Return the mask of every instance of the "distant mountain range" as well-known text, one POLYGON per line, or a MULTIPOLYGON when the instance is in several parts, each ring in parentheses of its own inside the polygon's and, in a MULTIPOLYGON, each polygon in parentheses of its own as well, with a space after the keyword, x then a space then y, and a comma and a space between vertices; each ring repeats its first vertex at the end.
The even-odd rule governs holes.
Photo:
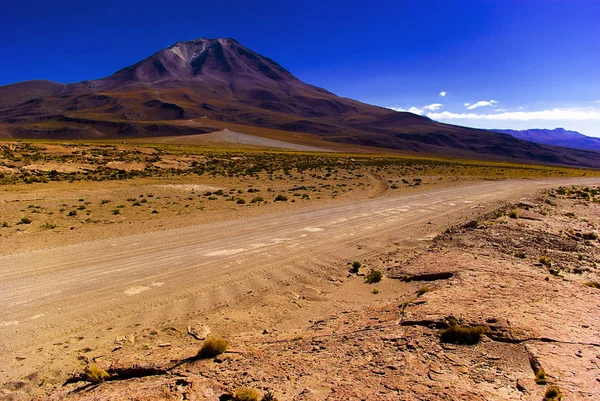
POLYGON ((492 131, 508 134, 517 138, 537 143, 572 148, 600 151, 600 138, 590 137, 575 131, 570 131, 563 128, 557 128, 552 130, 546 129, 511 130, 505 130, 495 129, 492 131))
POLYGON ((46 81, 28 81, 0 87, 0 137, 39 138, 125 138, 201 134, 226 128, 241 132, 247 127, 258 127, 276 130, 279 139, 293 142, 297 132, 306 133, 317 142, 328 141, 452 157, 545 163, 600 168, 600 153, 584 150, 568 149, 533 143, 495 132, 440 123, 425 117, 366 104, 337 96, 327 90, 304 83, 274 61, 243 46, 233 38, 203 39, 176 43, 106 78, 69 84, 46 81))

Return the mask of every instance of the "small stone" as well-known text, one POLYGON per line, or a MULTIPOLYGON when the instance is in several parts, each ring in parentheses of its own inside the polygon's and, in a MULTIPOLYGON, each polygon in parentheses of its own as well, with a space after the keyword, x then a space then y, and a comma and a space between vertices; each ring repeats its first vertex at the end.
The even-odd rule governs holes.
POLYGON ((165 347, 171 347, 171 343, 160 343, 159 342, 158 347, 164 348, 165 347))

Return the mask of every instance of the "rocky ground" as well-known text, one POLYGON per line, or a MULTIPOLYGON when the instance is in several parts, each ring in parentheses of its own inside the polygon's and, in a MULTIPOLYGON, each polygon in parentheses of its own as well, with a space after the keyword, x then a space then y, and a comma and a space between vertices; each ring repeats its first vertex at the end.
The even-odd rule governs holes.
POLYGON ((519 204, 506 205, 493 213, 449 229, 413 253, 391 248, 364 261, 357 275, 343 271, 328 280, 363 282, 371 268, 386 273, 380 283, 362 285, 372 287, 372 304, 314 318, 308 326, 243 333, 228 338, 230 346, 226 353, 207 359, 194 358, 209 329, 200 325, 146 333, 139 338, 118 337, 112 353, 101 355, 81 351, 81 369, 64 385, 45 381, 45 371, 21 381, 9 382, 1 394, 3 399, 25 399, 18 390, 35 382, 45 394, 38 399, 105 400, 230 400, 237 388, 253 388, 262 396, 270 392, 279 400, 543 400, 549 387, 557 387, 566 400, 597 400, 600 393, 600 302, 599 276, 600 244, 598 238, 600 208, 598 188, 560 188, 519 204), (481 328, 483 335, 468 345, 451 338, 442 342, 441 333, 450 327, 481 328), (81 380, 85 365, 107 370, 111 375, 105 383, 93 384, 81 380), (159 347, 148 347, 149 339, 160 335, 159 347), (378 290, 396 296, 379 298, 378 290))

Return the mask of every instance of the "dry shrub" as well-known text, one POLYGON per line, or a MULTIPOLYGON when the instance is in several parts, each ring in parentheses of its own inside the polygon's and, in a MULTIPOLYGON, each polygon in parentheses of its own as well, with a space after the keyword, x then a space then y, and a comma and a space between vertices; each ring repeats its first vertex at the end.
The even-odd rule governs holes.
POLYGON ((255 389, 251 388, 240 388, 235 391, 234 396, 234 400, 239 401, 259 401, 259 397, 260 397, 258 393, 255 389))
POLYGON ((88 381, 95 384, 102 382, 110 376, 107 371, 98 367, 95 365, 91 365, 85 368, 84 374, 84 378, 88 381))
POLYGON ((563 396, 559 388, 555 386, 550 386, 546 391, 544 397, 544 401, 558 401, 562 400, 563 396))
POLYGON ((429 287, 425 286, 422 286, 416 293, 417 297, 419 297, 431 291, 429 287))
POLYGON ((476 344, 480 341, 481 337, 486 331, 486 326, 476 326, 472 327, 466 326, 461 326, 455 325, 441 331, 440 334, 442 342, 452 343, 459 344, 465 344, 469 345, 476 344))
POLYGON ((218 338, 209 338, 204 341, 197 355, 200 359, 207 359, 212 358, 225 352, 228 348, 228 343, 226 340, 218 338))

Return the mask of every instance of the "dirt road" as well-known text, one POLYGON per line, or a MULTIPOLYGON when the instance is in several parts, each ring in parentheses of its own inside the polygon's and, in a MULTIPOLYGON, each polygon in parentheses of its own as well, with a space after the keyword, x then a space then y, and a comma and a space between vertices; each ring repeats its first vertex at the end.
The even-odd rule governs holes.
POLYGON ((493 208, 499 201, 512 200, 533 195, 540 189, 570 183, 598 184, 599 179, 482 182, 407 196, 385 197, 340 205, 124 237, 0 257, 0 380, 24 374, 45 360, 57 361, 80 348, 111 342, 116 333, 150 327, 161 327, 190 319, 216 307, 229 305, 243 312, 246 301, 240 302, 248 293, 277 293, 284 285, 302 277, 314 275, 333 267, 342 272, 347 262, 381 252, 393 242, 405 239, 430 238, 445 227, 493 208))

